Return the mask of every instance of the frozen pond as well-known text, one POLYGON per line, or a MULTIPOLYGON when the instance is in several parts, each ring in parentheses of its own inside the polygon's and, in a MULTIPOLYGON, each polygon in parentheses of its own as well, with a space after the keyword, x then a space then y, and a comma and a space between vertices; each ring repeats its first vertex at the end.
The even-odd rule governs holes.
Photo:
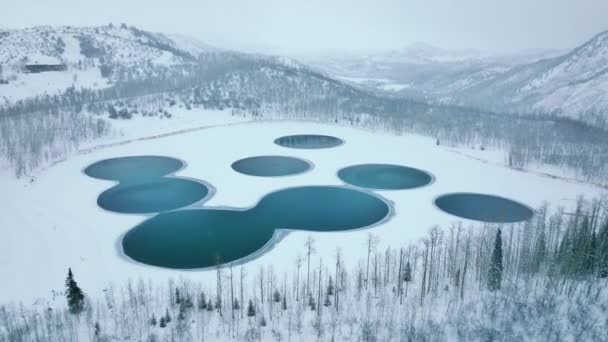
POLYGON ((124 253, 132 259, 145 264, 169 268, 186 269, 210 267, 248 257, 257 252, 263 252, 277 229, 286 229, 324 232, 353 230, 372 226, 386 218, 390 211, 389 205, 377 196, 361 191, 342 187, 326 186, 307 186, 280 190, 264 196, 257 205, 249 209, 221 208, 209 208, 175 211, 158 214, 132 229, 124 237, 122 243, 124 253))
POLYGON ((362 164, 347 167, 339 170, 338 177, 346 183, 357 186, 366 188, 382 190, 391 190, 410 189, 420 187, 429 184, 433 181, 433 177, 427 172, 417 169, 400 165, 384 164, 362 164))
POLYGON ((192 180, 177 178, 158 178, 121 183, 105 191, 98 197, 97 204, 104 209, 121 213, 153 213, 166 211, 181 208, 197 202, 206 197, 209 192, 208 188, 204 185, 198 182, 192 180))
POLYGON ((448 213, 459 217, 477 221, 501 223, 513 223, 528 220, 534 215, 534 211, 527 206, 518 202, 505 198, 493 195, 473 193, 453 193, 440 196, 435 200, 435 204, 442 210, 448 213))
POLYGON ((306 134, 296 135, 285 136, 278 138, 274 141, 276 144, 284 147, 300 149, 317 149, 330 148, 338 146, 343 144, 345 142, 343 140, 336 137, 324 135, 306 134))
POLYGON ((304 160, 292 157, 280 156, 257 156, 238 160, 232 164, 232 169, 240 173, 252 176, 271 177, 293 175, 302 173, 312 168, 312 165, 308 162, 304 160))
POLYGON ((159 156, 131 156, 127 157, 121 157, 102 160, 87 167, 83 172, 91 177, 106 180, 123 181, 138 180, 149 178, 154 178, 161 177, 176 172, 184 166, 183 162, 174 158, 159 156))

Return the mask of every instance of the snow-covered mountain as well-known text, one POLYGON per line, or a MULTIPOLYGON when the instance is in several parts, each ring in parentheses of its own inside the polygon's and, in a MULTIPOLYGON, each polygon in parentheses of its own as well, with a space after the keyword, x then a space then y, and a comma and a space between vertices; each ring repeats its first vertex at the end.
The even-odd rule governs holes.
POLYGON ((552 114, 604 126, 608 118, 608 31, 597 35, 589 41, 569 52, 554 50, 529 50, 516 54, 498 56, 472 50, 451 51, 434 47, 423 43, 417 43, 404 49, 386 53, 349 56, 329 56, 303 59, 317 67, 345 80, 390 92, 397 95, 419 98, 434 102, 474 107, 503 113, 536 114, 552 114))
POLYGON ((57 94, 70 87, 95 89, 106 87, 120 76, 120 70, 130 69, 130 77, 136 77, 159 67, 168 67, 193 63, 200 54, 217 49, 191 38, 180 35, 167 35, 145 31, 124 24, 119 26, 112 25, 97 27, 51 27, 47 26, 13 30, 0 31, 0 102, 12 102, 29 97, 47 94, 52 95, 57 94))
POLYGON ((474 105, 495 110, 510 107, 515 111, 523 112, 548 113, 580 120, 594 124, 605 125, 608 120, 608 31, 599 34, 587 42, 568 53, 554 58, 544 59, 534 63, 517 66, 484 82, 480 82, 456 94, 455 98, 460 104, 474 105))

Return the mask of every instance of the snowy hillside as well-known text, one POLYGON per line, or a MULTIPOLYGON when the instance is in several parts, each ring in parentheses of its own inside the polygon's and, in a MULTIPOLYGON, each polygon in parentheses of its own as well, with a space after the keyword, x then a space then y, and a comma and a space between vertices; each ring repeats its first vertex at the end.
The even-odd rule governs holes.
POLYGON ((545 60, 515 68, 489 81, 471 88, 477 95, 464 93, 460 96, 461 102, 481 105, 494 106, 487 99, 490 94, 498 104, 514 105, 521 111, 552 113, 594 124, 604 125, 607 119, 608 103, 608 31, 599 34, 589 41, 565 55, 545 60))
POLYGON ((433 102, 474 107, 496 112, 525 114, 530 113, 552 114, 601 126, 606 124, 608 108, 608 31, 599 34, 584 44, 567 53, 553 50, 530 50, 517 54, 496 56, 472 50, 450 51, 418 43, 404 49, 386 53, 354 56, 305 58, 308 62, 332 74, 360 84, 403 96, 422 98, 433 102))
POLYGON ((11 103, 17 100, 44 94, 55 95, 70 87, 93 89, 104 88, 121 76, 122 70, 130 70, 131 77, 140 77, 157 67, 170 67, 194 62, 197 56, 207 51, 214 51, 214 48, 191 38, 179 35, 166 35, 148 32, 124 25, 116 26, 111 25, 100 27, 36 27, 19 30, 0 31, 0 103, 4 102, 11 103))

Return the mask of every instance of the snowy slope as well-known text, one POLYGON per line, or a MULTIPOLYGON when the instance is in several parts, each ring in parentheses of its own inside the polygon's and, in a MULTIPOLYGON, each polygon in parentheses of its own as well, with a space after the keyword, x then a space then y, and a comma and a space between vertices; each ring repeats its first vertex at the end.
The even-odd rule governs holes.
POLYGON ((171 36, 148 32, 124 25, 118 26, 111 25, 99 27, 36 27, 19 30, 0 31, 0 67, 0 105, 4 102, 10 103, 18 100, 41 95, 55 95, 70 87, 95 89, 108 86, 111 81, 116 81, 117 77, 112 72, 117 69, 133 70, 132 74, 139 75, 149 73, 157 67, 169 67, 191 63, 202 53, 216 49, 192 38, 178 35, 171 36), (24 73, 24 65, 65 65, 66 71, 51 71, 39 73, 24 73))
POLYGON ((603 126, 608 119, 608 31, 599 34, 587 42, 567 53, 553 50, 530 50, 517 54, 501 56, 495 56, 471 50, 451 51, 421 43, 388 53, 353 56, 309 58, 305 60, 334 75, 362 80, 388 80, 384 82, 355 82, 407 96, 418 97, 443 103, 476 107, 503 113, 539 113, 552 114, 603 126))

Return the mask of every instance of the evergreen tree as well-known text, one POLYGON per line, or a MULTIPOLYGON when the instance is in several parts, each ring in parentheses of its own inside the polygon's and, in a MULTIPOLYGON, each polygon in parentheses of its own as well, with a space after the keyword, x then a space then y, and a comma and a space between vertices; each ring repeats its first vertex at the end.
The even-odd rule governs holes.
POLYGON ((502 243, 501 232, 500 228, 497 230, 494 247, 492 253, 490 265, 488 276, 488 290, 494 291, 500 289, 502 280, 503 262, 502 264, 503 258, 502 243))
POLYGON ((285 312, 287 309, 287 305, 286 296, 283 296, 282 301, 282 308, 285 312))
POLYGON ((255 309, 251 300, 249 300, 247 312, 247 316, 249 317, 253 317, 257 314, 256 313, 255 309))
POLYGON ((66 294, 68 305, 69 311, 72 313, 80 313, 84 308, 84 294, 75 281, 72 273, 71 268, 69 268, 68 275, 66 279, 66 286, 67 290, 66 294))
POLYGON ((188 310, 192 309, 194 306, 193 302, 190 296, 191 295, 187 295, 185 299, 182 303, 183 303, 185 309, 188 310))
POLYGON ((181 303, 181 299, 180 292, 178 288, 176 288, 175 291, 175 303, 176 305, 180 305, 181 303))
POLYGON ((265 327, 267 324, 266 320, 264 316, 261 316, 260 321, 260 325, 261 327, 265 327))
POLYGON ((408 282, 412 281, 412 271, 410 261, 406 262, 404 269, 403 281, 408 282))
POLYGON ((273 295, 273 299, 275 303, 279 303, 281 300, 281 296, 278 290, 275 289, 275 291, 273 295))
POLYGON ((204 292, 201 292, 198 303, 198 309, 201 310, 205 310, 207 307, 207 301, 204 292))
POLYGON ((316 307, 314 299, 312 295, 309 296, 309 300, 308 304, 310 308, 311 311, 315 311, 316 309, 316 307))
POLYGON ((185 310, 185 306, 182 302, 182 305, 180 305, 179 310, 178 316, 178 320, 181 321, 185 320, 185 314, 186 308, 185 310))
POLYGON ((162 317, 161 317, 159 325, 161 328, 165 328, 166 326, 166 321, 164 316, 162 317))
POLYGON ((222 303, 222 299, 218 296, 216 299, 214 307, 216 308, 214 309, 220 310, 221 308, 222 303))
POLYGON ((100 335, 101 331, 101 328, 99 322, 96 322, 94 325, 94 334, 96 337, 100 335))
POLYGON ((170 323, 172 319, 170 314, 169 313, 168 309, 166 309, 165 318, 166 323, 170 323))
POLYGON ((152 314, 152 316, 150 320, 150 325, 155 326, 156 326, 157 322, 157 320, 154 314, 152 314))
POLYGON ((209 298, 208 303, 206 306, 207 311, 210 312, 214 310, 214 306, 211 299, 210 300, 209 298))
POLYGON ((240 305, 237 299, 235 298, 233 302, 233 310, 238 310, 240 309, 240 305))
POLYGON ((608 217, 604 223, 600 231, 598 245, 599 250, 598 255, 599 263, 599 276, 602 278, 608 278, 608 217))
POLYGON ((325 297, 325 299, 323 304, 326 308, 327 307, 331 306, 331 302, 328 292, 325 297))
POLYGON ((329 276, 329 279, 327 289, 327 295, 331 295, 330 296, 334 294, 334 287, 333 280, 331 276, 329 276))

